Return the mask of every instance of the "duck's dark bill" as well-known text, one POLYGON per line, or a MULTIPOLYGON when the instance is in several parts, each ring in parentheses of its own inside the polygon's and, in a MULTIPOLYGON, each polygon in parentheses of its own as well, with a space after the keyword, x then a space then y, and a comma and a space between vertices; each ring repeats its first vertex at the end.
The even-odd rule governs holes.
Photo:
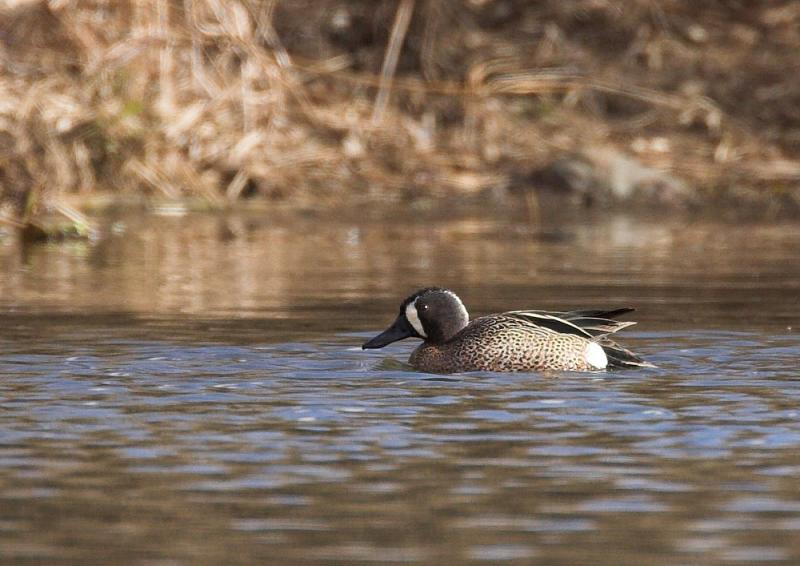
POLYGON ((374 349, 381 348, 391 343, 410 337, 415 336, 416 334, 406 319, 401 314, 390 327, 382 333, 363 344, 361 349, 374 349))

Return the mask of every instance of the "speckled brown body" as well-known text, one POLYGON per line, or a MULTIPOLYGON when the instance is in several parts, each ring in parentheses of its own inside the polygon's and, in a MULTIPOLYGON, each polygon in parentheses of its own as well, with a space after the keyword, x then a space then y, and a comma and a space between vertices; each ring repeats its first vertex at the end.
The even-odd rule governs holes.
POLYGON ((594 369, 586 361, 586 349, 592 342, 588 339, 577 335, 560 333, 545 327, 521 324, 519 318, 501 315, 493 315, 476 319, 449 340, 441 344, 425 342, 412 352, 409 363, 418 370, 434 373, 449 373, 481 370, 509 372, 520 371, 562 370, 584 371, 594 369))

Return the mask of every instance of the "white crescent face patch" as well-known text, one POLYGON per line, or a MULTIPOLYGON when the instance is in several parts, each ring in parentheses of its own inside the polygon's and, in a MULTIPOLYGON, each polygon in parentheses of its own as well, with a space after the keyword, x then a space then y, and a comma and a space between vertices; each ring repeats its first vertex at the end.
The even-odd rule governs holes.
POLYGON ((424 338, 427 338, 427 334, 425 333, 424 329, 417 312, 416 303, 417 299, 407 305, 405 309, 405 315, 407 319, 417 333, 424 338))

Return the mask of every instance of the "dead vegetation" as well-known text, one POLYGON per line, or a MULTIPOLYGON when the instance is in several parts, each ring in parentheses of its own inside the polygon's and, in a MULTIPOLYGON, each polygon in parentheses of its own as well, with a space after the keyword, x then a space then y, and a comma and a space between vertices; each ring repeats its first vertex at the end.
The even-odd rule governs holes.
POLYGON ((522 0, 118 0, 7 0, 0 2, 0 193, 9 222, 23 222, 44 205, 75 214, 64 202, 100 191, 129 195, 198 196, 212 207, 257 195, 321 207, 353 198, 401 199, 449 194, 471 195, 548 186, 577 191, 584 200, 645 198, 654 202, 703 203, 716 196, 800 210, 800 5, 790 0, 716 3, 593 0, 526 2, 522 0), (626 164, 642 169, 631 177, 626 164))

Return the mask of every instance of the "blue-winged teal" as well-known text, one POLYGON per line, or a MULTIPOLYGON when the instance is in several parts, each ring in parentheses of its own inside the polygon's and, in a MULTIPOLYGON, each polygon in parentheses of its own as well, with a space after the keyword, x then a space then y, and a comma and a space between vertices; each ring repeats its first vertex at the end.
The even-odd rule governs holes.
POLYGON ((449 289, 427 288, 415 293, 402 302, 398 317, 389 328, 363 345, 362 349, 379 348, 410 336, 425 340, 410 356, 409 363, 418 370, 434 373, 445 373, 481 370, 496 371, 576 370, 589 371, 631 367, 654 367, 606 336, 636 323, 610 320, 634 309, 628 308, 609 310, 584 310, 567 312, 515 311, 481 317, 469 322, 468 313, 459 297, 449 289))

